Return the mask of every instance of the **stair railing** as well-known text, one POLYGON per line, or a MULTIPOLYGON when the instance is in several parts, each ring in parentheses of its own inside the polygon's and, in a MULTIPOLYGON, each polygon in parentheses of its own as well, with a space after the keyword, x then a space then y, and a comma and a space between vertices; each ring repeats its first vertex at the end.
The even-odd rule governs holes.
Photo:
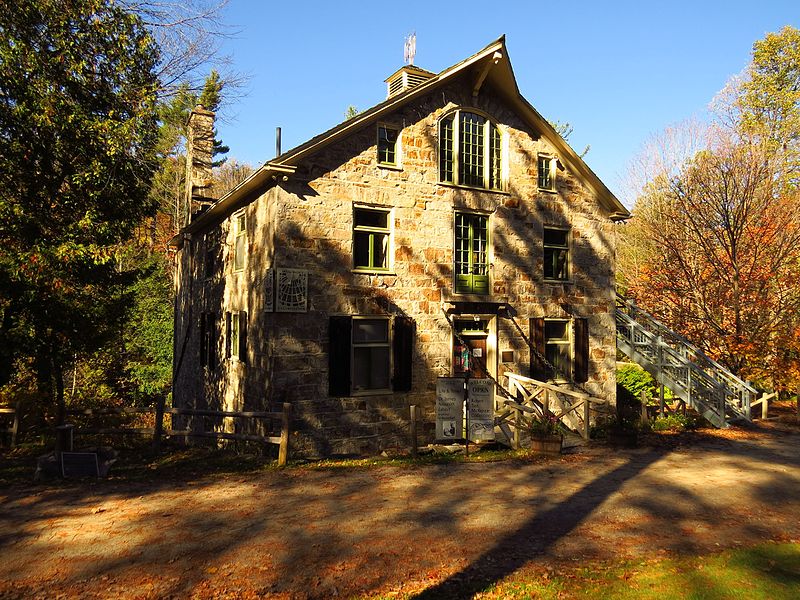
MULTIPOLYGON (((630 345, 629 350, 638 353, 638 357, 630 356, 638 361, 643 359, 651 364, 651 370, 658 370, 674 384, 678 384, 685 390, 688 397, 682 399, 688 402, 703 405, 701 413, 712 412, 716 418, 709 419, 716 425, 725 426, 730 417, 750 419, 750 404, 757 394, 756 390, 712 359, 682 336, 671 330, 632 302, 618 295, 616 316, 618 337, 622 343, 620 349, 627 354, 624 345, 630 345)), ((675 391, 667 381, 660 381, 675 391)))

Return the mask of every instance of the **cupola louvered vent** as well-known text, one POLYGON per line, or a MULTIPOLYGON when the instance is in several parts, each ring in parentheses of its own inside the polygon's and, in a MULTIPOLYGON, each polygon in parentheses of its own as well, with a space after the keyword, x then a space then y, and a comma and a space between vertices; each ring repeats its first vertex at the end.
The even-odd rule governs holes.
POLYGON ((430 72, 412 65, 405 65, 385 80, 388 85, 388 91, 387 98, 391 97, 421 84, 435 76, 435 73, 430 72))

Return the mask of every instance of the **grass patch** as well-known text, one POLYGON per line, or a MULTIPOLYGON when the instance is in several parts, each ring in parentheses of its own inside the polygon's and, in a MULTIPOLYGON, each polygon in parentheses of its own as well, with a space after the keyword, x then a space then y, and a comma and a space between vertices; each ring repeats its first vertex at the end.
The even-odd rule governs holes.
POLYGON ((580 599, 613 598, 617 600, 651 599, 656 600, 723 600, 739 598, 744 599, 793 600, 800 597, 800 543, 779 544, 771 543, 748 548, 735 549, 713 555, 682 557, 671 559, 636 561, 613 564, 599 563, 580 569, 558 569, 553 576, 539 571, 529 576, 514 575, 484 591, 477 597, 491 599, 501 598, 518 599, 538 598, 547 599, 573 598, 580 599))

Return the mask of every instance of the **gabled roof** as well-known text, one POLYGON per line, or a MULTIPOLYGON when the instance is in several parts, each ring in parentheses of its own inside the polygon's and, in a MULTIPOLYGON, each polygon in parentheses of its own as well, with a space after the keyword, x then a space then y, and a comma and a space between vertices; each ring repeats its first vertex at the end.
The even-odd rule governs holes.
POLYGON ((254 192, 276 178, 293 172, 304 158, 396 110, 400 107, 449 83, 469 70, 474 73, 476 90, 489 81, 493 88, 532 128, 538 132, 554 146, 565 165, 581 176, 613 218, 622 219, 629 217, 630 213, 625 207, 569 145, 520 93, 505 46, 505 36, 501 36, 474 55, 446 69, 419 85, 394 96, 267 162, 183 230, 188 233, 200 231, 230 211, 236 209, 254 192))

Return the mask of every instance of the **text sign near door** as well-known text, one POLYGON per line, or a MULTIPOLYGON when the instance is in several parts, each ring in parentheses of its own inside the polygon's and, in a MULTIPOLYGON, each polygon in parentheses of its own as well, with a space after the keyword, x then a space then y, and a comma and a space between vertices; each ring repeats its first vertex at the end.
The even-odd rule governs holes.
POLYGON ((469 406, 469 437, 471 441, 495 441, 494 426, 494 381, 488 379, 470 379, 468 384, 469 406))
POLYGON ((455 440, 463 438, 463 416, 464 378, 449 378, 441 377, 437 379, 436 396, 436 440, 455 440))

